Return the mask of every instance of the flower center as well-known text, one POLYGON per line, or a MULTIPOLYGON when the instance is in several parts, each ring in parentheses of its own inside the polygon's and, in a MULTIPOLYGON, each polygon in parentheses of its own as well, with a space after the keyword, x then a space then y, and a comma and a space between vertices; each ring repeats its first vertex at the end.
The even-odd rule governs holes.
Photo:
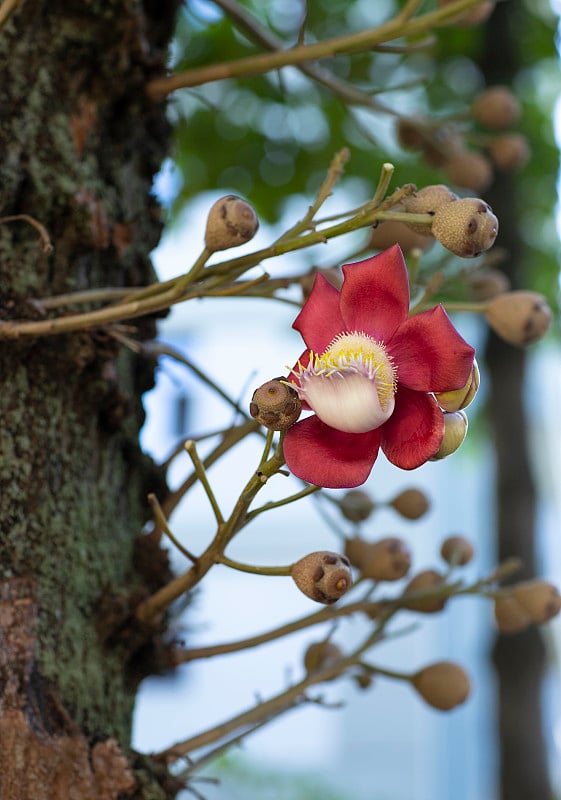
POLYGON ((395 367, 383 344, 374 340, 363 332, 341 333, 334 339, 324 353, 319 355, 310 350, 310 362, 306 368, 299 363, 298 370, 292 372, 300 383, 294 386, 301 399, 308 404, 322 421, 331 427, 348 433, 363 433, 377 428, 389 418, 393 411, 397 379, 395 367))

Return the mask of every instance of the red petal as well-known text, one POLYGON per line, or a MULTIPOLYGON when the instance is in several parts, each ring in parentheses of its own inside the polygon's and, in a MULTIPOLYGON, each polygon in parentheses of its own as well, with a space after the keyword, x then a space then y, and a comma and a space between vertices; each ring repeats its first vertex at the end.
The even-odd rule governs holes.
POLYGON ((400 468, 410 470, 422 465, 437 452, 441 444, 444 432, 444 416, 433 396, 425 393, 413 391, 400 386, 397 392, 395 409, 391 417, 382 427, 381 447, 388 460, 400 468))
POLYGON ((377 255, 356 263, 343 265, 344 281, 341 291, 340 307, 346 330, 351 332, 362 331, 379 341, 385 341, 391 337, 402 322, 407 318, 409 307, 409 287, 408 276, 401 250, 397 244, 377 255))
POLYGON ((301 311, 295 320, 292 327, 300 332, 307 346, 319 354, 323 353, 335 337, 344 330, 344 323, 339 308, 340 292, 328 282, 322 274, 318 272, 311 292, 301 311))
POLYGON ((284 454, 287 465, 294 475, 314 485, 329 488, 349 488, 359 486, 365 482, 377 457, 380 439, 380 429, 363 434, 344 433, 326 425, 314 415, 298 422, 287 431, 284 441, 284 454))
POLYGON ((441 305, 433 309, 415 315, 409 318, 401 325, 387 345, 388 352, 394 359, 399 383, 411 389, 423 392, 442 392, 461 388, 466 384, 472 368, 475 351, 458 333, 441 305))

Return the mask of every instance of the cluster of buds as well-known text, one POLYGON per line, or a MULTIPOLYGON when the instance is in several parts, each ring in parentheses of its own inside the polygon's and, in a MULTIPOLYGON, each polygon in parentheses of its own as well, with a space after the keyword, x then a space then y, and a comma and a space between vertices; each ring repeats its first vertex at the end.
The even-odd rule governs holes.
POLYGON ((447 121, 441 122, 419 117, 403 117, 398 120, 396 134, 398 141, 403 148, 418 151, 429 165, 442 169, 449 182, 455 186, 477 192, 485 191, 492 183, 495 170, 512 171, 522 167, 530 156, 528 141, 523 135, 509 128, 519 120, 521 110, 519 101, 508 87, 498 85, 489 87, 476 96, 469 110, 469 116, 480 130, 474 131, 473 140, 479 149, 469 149, 466 144, 469 135, 459 123, 447 121))
POLYGON ((401 516, 412 521, 417 520, 426 514, 430 506, 429 500, 424 492, 417 488, 412 487, 401 491, 392 499, 384 503, 378 503, 373 500, 369 493, 362 489, 353 489, 346 491, 338 503, 339 509, 344 518, 356 524, 367 520, 379 505, 389 506, 401 516))
POLYGON ((425 251, 437 240, 449 251, 463 258, 474 258, 490 248, 494 244, 498 231, 498 220, 487 203, 479 198, 460 198, 446 186, 441 183, 427 186, 410 194, 390 210, 410 214, 419 214, 430 215, 430 224, 425 224, 403 220, 388 220, 377 225, 371 235, 370 246, 377 250, 398 242, 405 252, 411 252, 413 248, 425 251))

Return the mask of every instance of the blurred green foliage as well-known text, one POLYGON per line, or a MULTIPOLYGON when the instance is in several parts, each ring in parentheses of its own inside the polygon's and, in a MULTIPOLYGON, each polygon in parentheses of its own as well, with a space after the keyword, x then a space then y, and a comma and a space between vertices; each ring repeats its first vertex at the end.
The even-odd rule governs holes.
MULTIPOLYGON (((332 59, 323 64, 339 79, 363 90, 388 109, 384 112, 351 106, 292 67, 262 76, 227 80, 177 92, 169 107, 175 126, 175 160, 181 176, 180 187, 172 205, 173 216, 202 191, 218 189, 237 193, 249 198, 262 218, 271 221, 280 218, 287 200, 294 195, 304 195, 307 203, 321 182, 333 154, 345 145, 351 148, 351 158, 341 185, 350 187, 359 204, 373 193, 382 162, 389 160, 396 165, 394 186, 409 182, 421 185, 447 181, 442 171, 425 163, 418 154, 398 148, 394 134, 396 115, 418 114, 444 119, 468 111, 474 95, 485 86, 479 63, 486 45, 483 28, 449 27, 437 31, 429 48, 414 48, 420 42, 408 42, 410 52, 378 51, 332 59)), ((520 66, 510 83, 523 105, 523 119, 518 127, 531 141, 532 159, 517 175, 523 201, 519 217, 528 251, 526 285, 544 293, 557 308, 558 276, 558 242, 554 216, 559 153, 554 138, 553 109, 561 88, 558 61, 554 45, 555 17, 547 2, 507 2, 521 36, 520 66)), ((282 39, 286 48, 297 42, 303 30, 307 43, 374 26, 390 18, 404 3, 391 0, 311 0, 306 4, 298 0, 246 0, 237 4, 252 14, 258 25, 282 39)), ((210 0, 187 0, 179 17, 173 62, 175 71, 241 58, 264 50, 210 0)))

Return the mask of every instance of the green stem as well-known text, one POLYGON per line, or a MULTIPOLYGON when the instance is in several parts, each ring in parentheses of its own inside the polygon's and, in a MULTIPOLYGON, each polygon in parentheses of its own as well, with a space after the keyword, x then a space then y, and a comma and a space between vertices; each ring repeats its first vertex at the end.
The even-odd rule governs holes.
POLYGON ((243 563, 232 559, 223 554, 218 558, 217 562, 238 571, 259 575, 270 576, 290 576, 292 565, 284 566, 260 566, 243 563))
POLYGON ((213 510, 216 521, 219 526, 224 523, 224 519, 213 491, 208 480, 205 468, 198 454, 194 441, 190 440, 184 443, 184 448, 190 457, 192 461, 196 474, 205 492, 213 510))
POLYGON ((300 499, 311 495, 321 490, 321 487, 313 485, 312 484, 299 492, 277 501, 271 501, 256 509, 248 513, 247 518, 248 521, 252 520, 258 515, 266 511, 292 503, 300 499))

